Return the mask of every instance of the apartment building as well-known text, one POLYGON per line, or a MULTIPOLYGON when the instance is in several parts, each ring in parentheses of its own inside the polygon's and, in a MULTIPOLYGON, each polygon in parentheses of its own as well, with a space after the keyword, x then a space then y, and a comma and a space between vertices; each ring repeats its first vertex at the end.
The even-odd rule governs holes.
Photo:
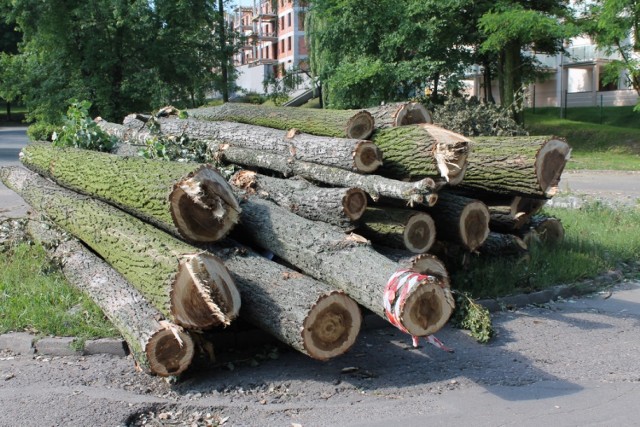
POLYGON ((244 46, 234 59, 235 65, 239 73, 237 85, 246 90, 260 93, 264 92, 263 81, 270 76, 282 76, 285 70, 306 67, 308 55, 305 39, 304 25, 307 2, 299 0, 254 0, 253 6, 238 7, 235 11, 233 19, 234 29, 244 35, 245 41, 244 46))
MULTIPOLYGON (((638 98, 636 91, 630 86, 629 80, 625 72, 619 75, 617 82, 605 84, 603 80, 604 67, 613 60, 621 59, 617 53, 611 54, 597 47, 595 43, 588 37, 577 37, 570 40, 565 47, 565 52, 557 55, 546 55, 526 52, 538 60, 544 70, 544 77, 529 85, 525 91, 525 105, 529 107, 562 107, 566 108, 594 106, 627 106, 636 105, 638 98)), ((482 98, 484 93, 482 73, 482 67, 476 66, 469 69, 466 75, 467 93, 482 98)), ((492 93, 497 102, 500 102, 497 84, 493 82, 492 93)))

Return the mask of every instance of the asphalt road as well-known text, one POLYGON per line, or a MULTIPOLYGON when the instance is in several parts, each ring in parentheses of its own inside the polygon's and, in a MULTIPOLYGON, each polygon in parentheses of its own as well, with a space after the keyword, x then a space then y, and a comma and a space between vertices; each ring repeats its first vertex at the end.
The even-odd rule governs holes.
MULTIPOLYGON (((18 156, 20 151, 28 142, 28 138, 26 134, 26 127, 22 126, 12 126, 8 127, 0 127, 0 166, 19 166, 20 162, 18 156)), ((14 192, 10 190, 0 181, 0 218, 5 217, 14 218, 24 216, 27 211, 28 207, 24 200, 14 192)))

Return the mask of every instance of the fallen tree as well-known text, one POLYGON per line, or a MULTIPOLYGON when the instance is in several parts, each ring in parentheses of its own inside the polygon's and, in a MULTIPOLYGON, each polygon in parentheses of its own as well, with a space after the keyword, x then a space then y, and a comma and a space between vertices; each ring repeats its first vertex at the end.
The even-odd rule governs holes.
POLYGON ((303 179, 278 179, 255 173, 246 169, 235 174, 230 180, 231 184, 246 191, 270 200, 302 217, 315 221, 320 221, 335 225, 346 230, 351 230, 355 227, 354 222, 361 217, 367 206, 367 200, 365 192, 358 188, 324 188, 318 187, 303 179))
MULTIPOLYGON (((397 264, 374 251, 363 237, 353 235, 347 236, 326 224, 315 223, 295 215, 268 201, 249 196, 242 203, 243 210, 241 220, 244 225, 242 232, 262 248, 267 249, 311 276, 344 291, 358 302, 384 318, 388 317, 383 302, 392 294, 397 295, 388 286, 397 269, 397 264)), ((436 276, 414 272, 416 276, 412 286, 405 288, 401 298, 393 296, 391 303, 402 303, 394 306, 392 323, 416 336, 432 335, 445 324, 453 310, 453 302, 448 285, 436 276)))
POLYGON ((250 124, 284 130, 297 129, 308 134, 344 138, 351 138, 360 140, 369 139, 374 129, 374 120, 368 112, 363 111, 294 108, 288 107, 268 107, 250 104, 232 103, 226 103, 221 106, 200 108, 187 110, 188 116, 199 120, 226 121, 250 124))
POLYGON ((378 173, 392 178, 404 180, 415 180, 429 177, 435 179, 441 178, 451 185, 459 184, 465 176, 470 140, 463 136, 431 124, 422 124, 381 129, 376 131, 372 138, 373 142, 383 151, 384 164, 379 169, 378 173))
POLYGON ((67 190, 25 169, 13 167, 0 169, 0 178, 6 185, 24 198, 33 208, 44 213, 60 227, 82 241, 107 261, 134 286, 168 319, 186 328, 207 328, 220 325, 228 325, 238 314, 240 303, 239 294, 228 271, 218 258, 178 240, 160 230, 100 201, 67 190))
POLYGON ((402 103, 393 103, 367 109, 374 119, 376 129, 380 129, 390 127, 395 127, 416 124, 432 124, 432 117, 428 110, 421 104, 417 102, 406 102, 402 103))
POLYGON ((34 219, 37 215, 33 215, 27 226, 30 236, 45 248, 49 257, 56 261, 69 283, 88 295, 102 310, 106 316, 122 335, 138 365, 143 369, 161 376, 177 375, 185 371, 191 363, 195 350, 193 341, 190 336, 179 327, 165 320, 163 315, 155 308, 123 277, 74 238, 58 229, 55 225, 43 218, 34 219))
POLYGON ((368 207, 365 212, 358 228, 357 232, 375 243, 379 243, 391 247, 405 249, 415 254, 424 253, 428 251, 434 243, 436 235, 436 226, 430 215, 424 212, 407 209, 402 209, 387 207, 368 207))
POLYGON ((150 160, 138 157, 123 157, 94 151, 69 148, 57 148, 45 143, 29 144, 22 151, 21 161, 28 168, 52 179, 66 188, 101 199, 119 207, 173 234, 195 242, 210 242, 223 238, 238 221, 239 206, 228 184, 215 169, 204 165, 150 160))

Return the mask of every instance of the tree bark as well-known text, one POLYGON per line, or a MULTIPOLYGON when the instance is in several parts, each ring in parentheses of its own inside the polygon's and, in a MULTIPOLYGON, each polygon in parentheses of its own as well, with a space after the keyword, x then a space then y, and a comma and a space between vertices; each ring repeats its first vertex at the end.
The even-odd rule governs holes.
POLYGON ((361 324, 361 314, 358 305, 347 295, 307 276, 284 267, 258 255, 249 249, 235 245, 225 247, 221 244, 211 245, 211 250, 222 258, 232 273, 233 278, 241 293, 242 301, 241 317, 267 332, 286 344, 315 359, 326 360, 344 353, 353 345, 359 332, 361 324))
POLYGON ((421 104, 417 102, 405 102, 403 103, 393 103, 367 109, 374 119, 376 130, 384 128, 402 126, 416 124, 432 124, 432 117, 428 110, 421 104))
POLYGON ((139 366, 145 370, 161 376, 178 375, 187 369, 192 360, 195 350, 193 341, 190 336, 179 327, 165 320, 163 315, 155 308, 123 277, 107 264, 82 245, 78 240, 63 232, 55 225, 45 220, 32 218, 27 225, 30 236, 36 241, 42 244, 49 256, 58 262, 64 275, 71 284, 90 297, 102 310, 106 316, 122 335, 139 366))
POLYGON ((423 124, 382 129, 375 132, 372 140, 383 152, 384 163, 377 173, 381 175, 403 180, 415 180, 427 177, 434 178, 442 178, 452 186, 462 181, 467 165, 468 146, 471 141, 463 136, 430 124, 423 124))
POLYGON ((435 222, 437 231, 437 236, 439 240, 453 241, 462 245, 469 251, 475 251, 485 240, 489 232, 489 228, 490 214, 485 204, 478 200, 468 198, 442 191, 439 195, 438 203, 428 210, 435 222))
POLYGON ((436 231, 435 223, 428 213, 406 209, 369 207, 363 216, 357 232, 373 242, 394 248, 405 249, 414 254, 426 253, 435 241, 436 231))
POLYGON ((512 233, 525 225, 529 219, 529 215, 523 212, 519 212, 514 215, 512 212, 511 206, 488 206, 490 214, 490 220, 489 227, 491 231, 503 233, 512 233))
POLYGON ((177 136, 186 136, 192 139, 210 140, 222 144, 228 144, 238 147, 271 152, 290 157, 296 160, 306 161, 366 173, 374 172, 382 163, 382 153, 371 141, 310 135, 301 133, 296 130, 285 131, 271 128, 240 123, 224 122, 213 122, 191 119, 159 118, 154 121, 153 126, 159 126, 158 131, 164 135, 177 136))
POLYGON ((564 239, 565 232, 562 223, 557 218, 549 217, 542 215, 537 215, 530 218, 528 222, 518 230, 516 232, 524 241, 529 246, 540 243, 551 246, 561 243, 564 239))
POLYGON ((213 168, 192 163, 168 162, 144 159, 139 157, 124 157, 87 150, 54 147, 50 144, 31 144, 23 149, 22 163, 29 168, 52 179, 63 186, 111 203, 173 234, 195 242, 210 242, 223 238, 238 221, 239 206, 231 189, 223 177, 213 168))
MULTIPOLYGON (((246 226, 242 229, 258 246, 267 249, 311 276, 344 291, 356 301, 384 318, 385 314, 383 300, 386 285, 397 269, 397 264, 373 250, 362 237, 354 235, 346 236, 327 224, 315 223, 295 215, 270 202, 254 197, 248 197, 242 204, 243 208, 241 221, 246 226)), ((434 333, 444 325, 450 316, 454 305, 448 286, 435 276, 425 275, 420 278, 419 284, 408 291, 407 299, 400 311, 399 322, 413 335, 422 336, 434 333)))
POLYGON ((355 228, 354 222, 361 217, 367 206, 366 192, 358 188, 322 188, 315 186, 303 179, 277 179, 245 170, 243 170, 235 174, 230 180, 231 184, 248 192, 256 194, 260 197, 268 199, 298 215, 314 221, 320 221, 334 225, 346 230, 351 230, 355 228))
POLYGON ((528 246, 523 240, 514 234, 490 232, 483 244, 478 249, 479 252, 484 255, 497 257, 516 256, 526 256, 528 252, 528 246))
POLYGON ((476 137, 471 144, 471 154, 469 158, 469 164, 463 181, 458 187, 472 191, 482 191, 512 196, 520 196, 532 198, 548 198, 555 195, 560 178, 570 154, 570 146, 563 140, 547 136, 516 136, 514 137, 476 137))
POLYGON ((285 107, 267 107, 249 104, 233 103, 226 103, 221 106, 186 110, 189 117, 204 120, 237 122, 285 130, 296 129, 307 134, 364 140, 370 137, 374 129, 374 120, 367 111, 341 110, 326 110, 285 107))
POLYGON ((382 196, 406 201, 409 205, 418 204, 433 205, 437 202, 436 184, 430 177, 416 182, 404 182, 390 179, 375 175, 363 175, 333 167, 298 161, 291 162, 285 157, 275 154, 233 147, 226 145, 211 145, 210 150, 222 161, 250 167, 256 167, 278 172, 286 176, 298 175, 304 178, 331 185, 346 187, 356 187, 365 190, 375 202, 382 196))
POLYGON ((60 227, 85 243, 108 262, 146 297, 165 317, 186 328, 207 328, 220 325, 228 325, 238 314, 240 303, 239 294, 227 270, 218 258, 171 237, 160 230, 100 201, 66 190, 23 168, 0 168, 0 179, 34 208, 46 214, 60 227))

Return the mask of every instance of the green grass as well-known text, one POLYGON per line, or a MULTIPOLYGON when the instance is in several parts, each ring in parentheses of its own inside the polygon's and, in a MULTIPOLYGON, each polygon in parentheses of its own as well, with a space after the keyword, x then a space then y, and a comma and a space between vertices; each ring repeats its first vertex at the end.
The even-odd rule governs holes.
POLYGON ((119 336, 117 332, 111 325, 97 306, 80 292, 68 284, 61 273, 51 266, 41 246, 22 243, 11 250, 0 253, 0 333, 11 331, 27 331, 41 335, 74 336, 81 339, 119 336))
POLYGON ((558 108, 537 109, 535 114, 530 110, 526 112, 525 119, 526 127, 532 135, 541 135, 550 134, 566 138, 573 150, 567 169, 614 170, 640 170, 640 113, 633 112, 631 107, 612 107, 603 109, 604 118, 603 124, 599 124, 599 111, 595 108, 577 108, 569 110, 569 119, 560 119, 558 108))
POLYGON ((455 273, 452 281, 457 288, 468 291, 477 298, 502 296, 510 294, 540 290, 554 285, 573 283, 619 267, 621 262, 636 262, 640 257, 640 207, 630 208, 611 208, 598 203, 593 203, 580 209, 548 208, 545 213, 560 219, 565 229, 565 241, 555 247, 531 247, 530 259, 514 263, 513 259, 498 259, 492 260, 474 259, 469 269, 455 273))

